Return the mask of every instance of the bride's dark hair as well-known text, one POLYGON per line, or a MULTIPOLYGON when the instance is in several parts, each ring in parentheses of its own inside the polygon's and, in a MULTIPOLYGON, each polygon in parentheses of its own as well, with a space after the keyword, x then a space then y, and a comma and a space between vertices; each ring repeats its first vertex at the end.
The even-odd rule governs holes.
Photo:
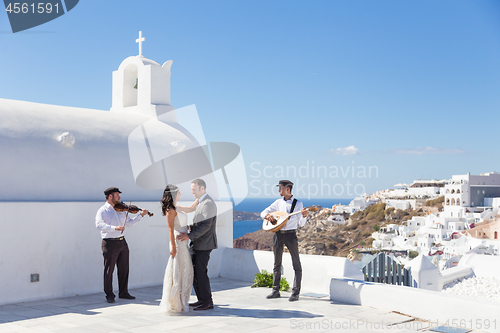
POLYGON ((176 208, 174 204, 174 198, 176 198, 178 191, 179 190, 177 186, 172 184, 168 184, 163 192, 163 196, 161 200, 162 212, 163 215, 166 215, 166 212, 170 209, 175 209, 176 208))

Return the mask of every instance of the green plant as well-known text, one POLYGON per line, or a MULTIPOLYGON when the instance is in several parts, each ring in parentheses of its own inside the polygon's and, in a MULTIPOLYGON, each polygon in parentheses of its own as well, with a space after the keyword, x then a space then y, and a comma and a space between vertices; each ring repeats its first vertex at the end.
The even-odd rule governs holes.
MULTIPOLYGON (((252 288, 257 287, 267 287, 272 288, 273 282, 273 274, 266 271, 267 270, 263 270, 259 273, 255 274, 254 284, 251 286, 252 288)), ((280 289, 281 291, 285 291, 289 290, 290 287, 286 279, 287 278, 281 277, 280 284, 280 289)))
POLYGON ((254 283, 251 288, 256 287, 272 287, 273 279, 273 275, 272 273, 268 273, 266 270, 262 270, 260 273, 256 273, 255 276, 254 283))
POLYGON ((287 291, 291 288, 290 287, 287 281, 284 277, 281 277, 280 284, 280 291, 287 291))
POLYGON ((373 227, 374 231, 377 232, 381 229, 380 228, 378 224, 374 224, 373 227))
POLYGON ((410 259, 416 258, 419 254, 419 252, 418 251, 414 251, 410 250, 408 255, 410 259))

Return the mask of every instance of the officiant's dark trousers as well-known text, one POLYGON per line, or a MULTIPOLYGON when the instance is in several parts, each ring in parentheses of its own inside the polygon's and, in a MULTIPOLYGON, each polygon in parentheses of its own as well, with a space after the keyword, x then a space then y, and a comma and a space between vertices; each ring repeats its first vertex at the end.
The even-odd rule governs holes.
POLYGON ((102 239, 102 248, 104 260, 104 291, 107 298, 114 298, 115 296, 112 285, 113 275, 115 265, 117 266, 117 270, 119 289, 119 296, 123 296, 128 294, 129 263, 129 249, 127 243, 123 237, 119 237, 122 239, 102 239))
POLYGON ((286 231, 279 230, 274 234, 273 239, 274 266, 273 273, 273 292, 279 292, 280 287, 282 260, 284 245, 288 248, 292 259, 292 263, 295 274, 292 291, 292 294, 296 295, 300 294, 302 274, 302 269, 299 256, 298 243, 298 239, 296 234, 296 230, 284 230, 286 231))
POLYGON ((208 250, 204 251, 197 250, 193 251, 192 258, 194 269, 194 275, 193 286, 199 302, 200 300, 203 305, 213 305, 213 301, 208 273, 208 263, 210 258, 210 254, 212 250, 208 250))

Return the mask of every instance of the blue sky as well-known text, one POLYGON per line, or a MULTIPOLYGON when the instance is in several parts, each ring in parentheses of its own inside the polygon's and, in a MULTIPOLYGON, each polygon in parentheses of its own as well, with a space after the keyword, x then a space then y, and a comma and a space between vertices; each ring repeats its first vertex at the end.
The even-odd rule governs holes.
POLYGON ((370 192, 388 188, 399 182, 411 183, 415 179, 448 179, 454 174, 500 171, 499 136, 497 128, 500 116, 500 2, 495 1, 179 1, 90 1, 81 1, 71 12, 38 27, 13 35, 5 11, 0 16, 0 98, 108 110, 111 106, 111 74, 126 57, 139 54, 135 40, 140 29, 145 37, 143 55, 160 63, 172 59, 171 100, 176 109, 195 103, 208 141, 235 142, 241 147, 247 168, 250 196, 277 196, 271 190, 278 178, 288 178, 304 186, 314 184, 297 195, 304 197, 353 197, 363 190, 370 192), (312 177, 313 168, 329 171, 312 177))

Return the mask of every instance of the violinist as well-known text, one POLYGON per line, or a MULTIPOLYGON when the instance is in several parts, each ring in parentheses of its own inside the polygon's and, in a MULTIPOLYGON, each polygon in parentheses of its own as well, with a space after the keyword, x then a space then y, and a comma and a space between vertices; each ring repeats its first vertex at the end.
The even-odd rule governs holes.
POLYGON ((115 265, 117 266, 118 281, 119 287, 119 298, 128 299, 135 299, 135 297, 129 294, 128 289, 129 263, 129 250, 123 234, 125 227, 131 227, 141 220, 144 215, 148 214, 148 210, 142 210, 140 214, 134 216, 123 211, 118 211, 113 208, 121 201, 120 193, 123 193, 116 187, 110 187, 104 191, 106 202, 97 212, 96 217, 96 227, 100 229, 102 240, 102 248, 104 260, 104 291, 106 295, 106 299, 108 303, 115 303, 115 295, 113 292, 112 282, 115 265))

